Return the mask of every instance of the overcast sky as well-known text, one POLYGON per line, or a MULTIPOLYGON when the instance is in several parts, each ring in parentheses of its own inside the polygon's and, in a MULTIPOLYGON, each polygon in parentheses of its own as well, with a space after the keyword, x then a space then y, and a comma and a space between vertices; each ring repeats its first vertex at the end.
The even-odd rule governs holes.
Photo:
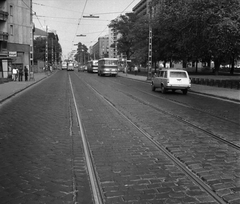
POLYGON ((108 33, 108 29, 107 25, 114 19, 121 14, 132 12, 132 8, 141 0, 33 0, 33 11, 37 14, 32 17, 36 28, 45 30, 47 25, 49 30, 56 30, 63 52, 63 57, 67 57, 72 50, 76 50, 77 46, 73 46, 79 42, 84 44, 88 47, 95 44, 100 36, 104 36, 108 33), (90 14, 95 15, 100 17, 98 18, 83 18, 83 16, 89 16, 90 14), (81 34, 87 35, 84 37, 78 37, 76 36, 81 34))

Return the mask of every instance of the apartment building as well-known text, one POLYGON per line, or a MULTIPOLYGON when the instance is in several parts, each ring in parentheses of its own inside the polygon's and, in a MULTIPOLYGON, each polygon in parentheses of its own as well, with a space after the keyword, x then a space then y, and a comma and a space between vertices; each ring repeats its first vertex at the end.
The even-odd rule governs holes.
POLYGON ((33 40, 33 30, 34 28, 32 20, 32 0, 22 0, 24 1, 16 0, 0 0, 0 78, 7 78, 11 73, 11 66, 16 68, 21 69, 25 66, 31 70, 33 53, 33 48, 32 44, 33 40))
POLYGON ((115 33, 113 29, 109 28, 109 44, 108 42, 109 46, 109 57, 112 58, 118 58, 117 46, 117 42, 118 36, 116 32, 115 33))
POLYGON ((165 0, 158 0, 157 4, 153 4, 152 0, 141 0, 139 3, 134 6, 132 10, 138 17, 142 17, 146 15, 149 15, 151 13, 152 17, 153 16, 160 10, 161 6, 164 1, 165 0))
POLYGON ((93 59, 98 59, 106 57, 109 57, 109 39, 108 34, 107 36, 101 37, 98 38, 98 42, 97 42, 91 47, 90 52, 91 55, 93 59))

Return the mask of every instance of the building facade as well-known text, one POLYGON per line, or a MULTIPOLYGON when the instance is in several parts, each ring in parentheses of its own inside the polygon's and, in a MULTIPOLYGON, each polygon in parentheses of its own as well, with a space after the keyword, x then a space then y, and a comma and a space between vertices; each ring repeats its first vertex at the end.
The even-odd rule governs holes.
POLYGON ((32 18, 32 0, 17 1, 15 0, 0 0, 0 78, 7 78, 11 73, 11 68, 14 67, 19 69, 23 69, 25 65, 31 72, 31 68, 33 61, 33 30, 34 28, 32 18))
POLYGON ((112 58, 118 58, 117 46, 117 42, 118 36, 116 32, 114 32, 114 30, 110 28, 109 29, 109 57, 112 58))
POLYGON ((106 57, 109 57, 109 37, 107 36, 103 36, 105 37, 99 37, 97 42, 91 47, 89 48, 90 52, 91 58, 95 60, 106 57))

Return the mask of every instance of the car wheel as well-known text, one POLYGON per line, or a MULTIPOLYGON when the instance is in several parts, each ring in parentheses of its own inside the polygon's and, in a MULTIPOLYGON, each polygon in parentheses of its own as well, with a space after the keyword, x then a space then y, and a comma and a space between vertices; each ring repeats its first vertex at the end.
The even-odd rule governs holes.
POLYGON ((154 91, 155 91, 156 87, 154 86, 153 81, 151 85, 151 90, 154 91))
POLYGON ((164 86, 165 85, 161 85, 161 91, 164 95, 165 94, 167 90, 164 86))
POLYGON ((182 94, 186 95, 188 91, 188 89, 185 89, 181 91, 184 93, 182 94))

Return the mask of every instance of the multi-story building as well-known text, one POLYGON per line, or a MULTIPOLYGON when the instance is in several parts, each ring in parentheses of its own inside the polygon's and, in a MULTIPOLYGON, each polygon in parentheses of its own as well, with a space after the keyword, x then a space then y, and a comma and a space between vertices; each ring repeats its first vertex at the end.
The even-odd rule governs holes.
POLYGON ((100 37, 98 38, 98 42, 97 42, 91 47, 90 52, 91 55, 93 59, 98 59, 106 57, 109 57, 109 37, 107 36, 103 36, 105 37, 100 37))
POLYGON ((164 0, 158 0, 157 5, 153 5, 152 0, 141 0, 139 3, 134 6, 132 10, 138 17, 142 17, 150 14, 150 13, 154 16, 155 13, 160 10, 161 4, 162 4, 164 0))
POLYGON ((9 67, 14 67, 22 70, 25 66, 31 70, 32 61, 33 53, 32 45, 33 39, 33 33, 32 10, 32 0, 26 0, 22 1, 18 0, 0 0, 0 78, 7 78, 11 73, 11 68, 9 67))
POLYGON ((114 32, 114 30, 110 28, 109 29, 109 57, 112 58, 118 58, 117 46, 117 42, 118 36, 116 32, 114 32))
POLYGON ((149 6, 148 2, 152 0, 141 0, 139 3, 134 6, 132 10, 136 15, 140 17, 141 16, 145 16, 147 13, 148 4, 149 6))

